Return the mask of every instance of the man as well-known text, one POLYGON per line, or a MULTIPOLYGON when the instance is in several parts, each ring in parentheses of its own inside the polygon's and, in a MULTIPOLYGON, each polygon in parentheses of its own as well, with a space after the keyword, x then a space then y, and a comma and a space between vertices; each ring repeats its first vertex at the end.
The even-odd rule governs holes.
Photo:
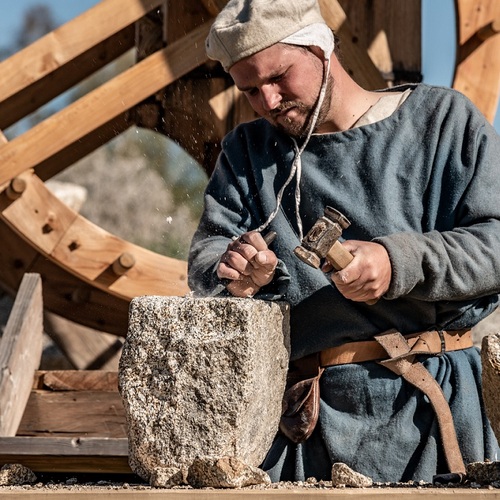
POLYGON ((222 152, 206 191, 204 211, 189 254, 189 282, 192 289, 202 294, 287 300, 291 306, 292 367, 319 381, 321 399, 318 423, 305 429, 288 428, 294 411, 285 412, 280 432, 262 466, 275 480, 329 479, 332 462, 342 462, 377 481, 432 480, 435 474, 464 473, 464 463, 496 458, 497 444, 484 411, 481 395, 480 355, 471 342, 469 329, 497 308, 500 289, 500 177, 496 166, 500 155, 500 139, 478 110, 463 96, 451 90, 419 84, 378 92, 362 90, 346 73, 333 50, 335 42, 315 0, 231 0, 215 21, 207 41, 207 54, 221 63, 262 119, 238 126, 224 139, 222 152), (355 258, 341 271, 334 272, 326 262, 320 270, 308 266, 292 252, 329 205, 351 219, 342 244, 355 258), (277 235, 269 249, 263 237, 272 229, 277 235), (312 372, 303 368, 313 360, 312 372))

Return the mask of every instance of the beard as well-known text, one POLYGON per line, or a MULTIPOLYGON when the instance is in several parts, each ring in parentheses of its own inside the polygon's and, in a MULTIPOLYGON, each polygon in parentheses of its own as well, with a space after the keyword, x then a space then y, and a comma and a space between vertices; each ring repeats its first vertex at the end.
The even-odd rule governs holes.
MULTIPOLYGON (((312 118, 317 102, 313 105, 307 105, 299 101, 284 101, 276 108, 270 111, 269 116, 269 121, 277 128, 283 132, 295 138, 306 138, 312 118), (286 116, 280 117, 279 114, 293 108, 297 116, 293 118, 286 116)), ((323 98, 315 126, 315 131, 326 119, 331 105, 333 82, 333 76, 329 74, 327 80, 327 85, 324 100, 323 98)))

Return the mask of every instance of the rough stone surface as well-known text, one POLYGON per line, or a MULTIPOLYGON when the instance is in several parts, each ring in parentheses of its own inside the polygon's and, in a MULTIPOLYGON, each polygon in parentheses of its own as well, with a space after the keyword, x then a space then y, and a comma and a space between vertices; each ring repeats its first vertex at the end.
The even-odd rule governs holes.
POLYGON ((500 481, 500 462, 496 461, 497 462, 476 462, 470 463, 466 465, 466 469, 467 479, 475 482, 481 484, 488 484, 500 481))
POLYGON ((187 469, 182 469, 175 467, 156 467, 152 472, 150 476, 149 482, 152 487, 161 488, 171 488, 175 486, 187 485, 187 469))
POLYGON ((187 480, 189 484, 195 488, 239 488, 256 485, 267 485, 271 483, 269 475, 259 468, 250 466, 233 457, 223 457, 218 459, 204 458, 195 459, 188 470, 187 480))
POLYGON ((11 486, 29 484, 33 483, 38 480, 36 476, 32 470, 20 464, 5 464, 0 470, 0 486, 11 486))
POLYGON ((371 487, 373 483, 372 479, 353 470, 344 463, 334 463, 332 466, 332 487, 349 487, 360 488, 371 487))
POLYGON ((500 442, 500 333, 491 334, 483 338, 481 351, 482 365, 482 371, 483 397, 486 411, 496 437, 500 442))
POLYGON ((289 314, 288 305, 252 299, 172 297, 146 296, 131 300, 129 316, 129 328, 119 366, 119 384, 127 417, 129 444, 129 463, 134 472, 149 482, 153 470, 157 468, 190 466, 195 458, 233 457, 251 466, 260 466, 278 429, 289 354, 289 314))

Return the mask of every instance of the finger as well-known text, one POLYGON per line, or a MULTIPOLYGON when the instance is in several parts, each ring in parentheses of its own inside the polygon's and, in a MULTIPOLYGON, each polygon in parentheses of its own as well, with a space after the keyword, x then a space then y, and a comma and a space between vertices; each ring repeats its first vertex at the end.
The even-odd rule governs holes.
POLYGON ((254 231, 246 233, 239 238, 242 242, 252 246, 258 251, 263 251, 268 249, 268 246, 263 236, 260 232, 254 231))
POLYGON ((263 268, 267 271, 274 271, 277 265, 277 259, 276 255, 273 251, 269 250, 262 251, 258 251, 253 260, 255 268, 263 268))
POLYGON ((239 238, 229 245, 232 252, 238 253, 242 257, 248 262, 252 261, 258 251, 252 244, 245 239, 239 238))
POLYGON ((224 253, 219 263, 218 270, 218 275, 220 272, 224 276, 218 276, 230 279, 239 279, 241 275, 248 275, 252 272, 253 268, 251 264, 243 257, 239 253, 232 251, 224 253))

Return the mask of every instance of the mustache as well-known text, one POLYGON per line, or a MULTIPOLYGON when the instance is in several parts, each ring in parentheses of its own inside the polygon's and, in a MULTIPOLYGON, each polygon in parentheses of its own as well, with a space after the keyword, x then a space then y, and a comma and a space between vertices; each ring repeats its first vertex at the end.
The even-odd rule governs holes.
POLYGON ((295 101, 286 101, 288 102, 283 102, 279 104, 276 108, 272 109, 269 113, 272 118, 274 118, 279 115, 279 114, 292 108, 296 108, 300 111, 304 111, 308 107, 301 102, 295 101))

